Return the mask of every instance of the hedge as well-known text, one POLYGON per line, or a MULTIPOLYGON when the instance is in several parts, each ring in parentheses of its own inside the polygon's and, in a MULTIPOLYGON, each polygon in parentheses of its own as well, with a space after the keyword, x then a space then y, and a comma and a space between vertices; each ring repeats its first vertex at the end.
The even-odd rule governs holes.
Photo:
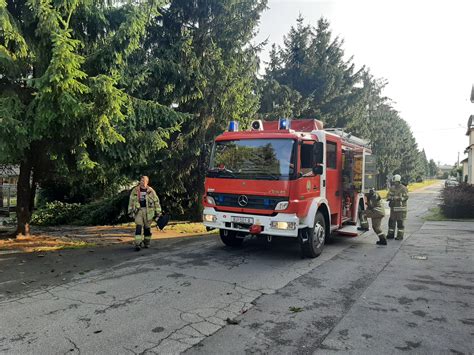
POLYGON ((450 187, 445 187, 441 194, 442 197, 441 210, 444 215, 449 218, 474 218, 474 185, 470 185, 465 183, 459 184, 461 185, 450 187))

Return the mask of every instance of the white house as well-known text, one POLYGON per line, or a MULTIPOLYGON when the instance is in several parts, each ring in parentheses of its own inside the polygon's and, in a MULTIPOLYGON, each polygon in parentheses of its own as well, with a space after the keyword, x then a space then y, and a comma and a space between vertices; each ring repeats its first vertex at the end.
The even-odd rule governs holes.
MULTIPOLYGON (((467 183, 474 184, 474 114, 469 117, 466 134, 469 138, 469 144, 465 151, 468 156, 467 160, 467 173, 463 169, 463 175, 467 175, 467 183)), ((472 103, 474 103, 474 85, 473 85, 470 98, 472 103)))
POLYGON ((470 184, 474 184, 474 115, 471 115, 468 121, 468 126, 466 135, 469 136, 469 146, 466 148, 465 152, 468 156, 467 167, 467 173, 463 171, 463 175, 467 175, 467 182, 470 184))
POLYGON ((463 182, 467 182, 468 176, 468 158, 464 158, 460 163, 462 167, 462 174, 461 181, 463 182))

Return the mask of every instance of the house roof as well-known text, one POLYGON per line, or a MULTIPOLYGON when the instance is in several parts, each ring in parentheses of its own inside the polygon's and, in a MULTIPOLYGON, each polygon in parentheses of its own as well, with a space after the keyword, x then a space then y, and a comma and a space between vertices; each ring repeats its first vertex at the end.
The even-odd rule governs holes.
POLYGON ((19 176, 19 166, 9 165, 0 165, 0 177, 3 178, 11 177, 15 177, 19 176))
POLYGON ((471 115, 468 120, 467 129, 466 135, 469 135, 471 130, 473 130, 474 128, 474 115, 471 115))
POLYGON ((462 163, 467 163, 468 162, 468 158, 466 158, 461 161, 459 162, 462 163))

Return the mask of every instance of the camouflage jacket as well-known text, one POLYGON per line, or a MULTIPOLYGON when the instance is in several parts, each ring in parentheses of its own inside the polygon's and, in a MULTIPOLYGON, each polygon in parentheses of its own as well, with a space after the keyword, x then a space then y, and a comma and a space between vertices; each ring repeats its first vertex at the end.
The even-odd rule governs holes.
POLYGON ((385 210, 382 204, 380 195, 376 192, 372 194, 366 194, 367 202, 367 210, 372 212, 382 217, 385 215, 385 210))
MULTIPOLYGON (((156 193, 152 188, 148 186, 147 188, 146 199, 147 219, 151 221, 157 215, 161 214, 161 206, 158 197, 156 193)), ((130 195, 128 209, 128 213, 135 215, 140 209, 140 205, 139 196, 140 186, 138 185, 133 188, 130 195)))
POLYGON ((389 201, 389 206, 393 212, 407 212, 408 188, 401 184, 397 186, 395 185, 391 185, 389 192, 387 196, 387 201, 389 201))

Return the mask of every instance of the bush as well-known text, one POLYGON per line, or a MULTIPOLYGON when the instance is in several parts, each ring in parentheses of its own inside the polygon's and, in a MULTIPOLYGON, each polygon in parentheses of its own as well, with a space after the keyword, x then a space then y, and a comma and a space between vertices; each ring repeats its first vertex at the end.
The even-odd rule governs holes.
POLYGON ((129 196, 130 192, 128 191, 123 191, 119 194, 113 197, 93 202, 82 206, 80 212, 71 223, 77 225, 111 225, 128 222, 130 219, 127 214, 129 196))
POLYGON ((107 225, 123 223, 129 221, 127 214, 129 191, 124 191, 113 197, 93 202, 88 204, 68 203, 57 201, 48 203, 42 208, 36 211, 33 215, 31 223, 35 225, 44 226, 50 226, 66 224, 79 225, 107 225))
POLYGON ((445 187, 442 192, 442 200, 441 209, 444 215, 449 218, 474 218, 474 186, 464 183, 457 186, 445 187))
POLYGON ((32 224, 42 226, 48 226, 55 225, 66 224, 70 223, 76 217, 80 211, 82 207, 80 204, 74 203, 70 204, 58 201, 55 201, 48 203, 41 209, 40 209, 33 214, 31 222, 32 224))

